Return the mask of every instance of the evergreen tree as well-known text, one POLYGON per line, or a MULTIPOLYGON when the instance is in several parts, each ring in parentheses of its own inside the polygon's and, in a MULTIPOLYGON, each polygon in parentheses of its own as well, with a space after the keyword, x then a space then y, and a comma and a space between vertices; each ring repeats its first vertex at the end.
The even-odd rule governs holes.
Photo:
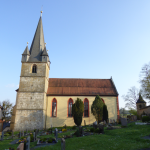
POLYGON ((104 103, 103 108, 103 121, 104 119, 107 123, 108 115, 107 105, 105 105, 104 103))
POLYGON ((91 107, 91 111, 93 115, 94 115, 97 122, 98 123, 102 120, 103 114, 103 106, 104 104, 102 100, 98 94, 95 98, 95 101, 94 99, 93 103, 91 107))
POLYGON ((72 112, 74 120, 74 123, 78 126, 80 126, 82 122, 82 118, 84 109, 84 105, 82 100, 78 98, 77 99, 73 105, 72 106, 72 112))

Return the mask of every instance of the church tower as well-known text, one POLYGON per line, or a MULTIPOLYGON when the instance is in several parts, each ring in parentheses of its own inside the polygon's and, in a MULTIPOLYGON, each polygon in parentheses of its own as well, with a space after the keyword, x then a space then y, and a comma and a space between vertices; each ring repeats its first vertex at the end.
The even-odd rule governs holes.
POLYGON ((16 105, 16 113, 14 125, 14 130, 37 129, 41 129, 45 128, 46 116, 46 99, 47 99, 46 95, 48 87, 49 77, 50 63, 48 54, 46 48, 46 43, 44 42, 44 38, 42 20, 42 15, 39 20, 33 40, 29 52, 28 45, 26 47, 22 55, 22 61, 21 59, 22 64, 20 80, 19 89, 17 94, 16 105))

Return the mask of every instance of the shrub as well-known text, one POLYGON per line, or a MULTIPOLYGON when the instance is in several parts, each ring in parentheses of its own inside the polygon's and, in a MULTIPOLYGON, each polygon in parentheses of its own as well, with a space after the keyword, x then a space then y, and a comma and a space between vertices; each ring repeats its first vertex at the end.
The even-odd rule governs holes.
POLYGON ((97 122, 99 124, 102 119, 103 115, 103 106, 104 104, 102 100, 98 94, 95 98, 95 99, 92 104, 91 109, 92 114, 94 115, 97 122))
POLYGON ((78 98, 77 99, 73 105, 72 106, 72 113, 74 121, 74 123, 78 126, 80 126, 82 122, 82 118, 84 109, 84 105, 82 100, 78 98))
POLYGON ((142 122, 146 122, 150 121, 150 117, 148 116, 143 116, 142 118, 142 122))
POLYGON ((78 138, 80 136, 80 132, 78 128, 77 131, 76 130, 75 134, 78 138))
POLYGON ((30 142, 34 140, 33 134, 30 134, 30 142))
POLYGON ((99 129, 95 129, 94 131, 95 133, 99 133, 99 129))
POLYGON ((50 139, 49 138, 48 143, 52 143, 52 141, 54 140, 50 139))
POLYGON ((75 130, 76 128, 76 126, 73 126, 72 129, 75 130))
POLYGON ((95 130, 95 128, 90 128, 90 132, 94 132, 95 130))

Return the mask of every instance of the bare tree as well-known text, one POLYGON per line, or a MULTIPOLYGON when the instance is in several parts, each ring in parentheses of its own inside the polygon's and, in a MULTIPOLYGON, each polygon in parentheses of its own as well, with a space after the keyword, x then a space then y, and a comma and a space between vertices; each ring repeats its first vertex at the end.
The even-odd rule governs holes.
POLYGON ((3 116, 3 118, 6 119, 10 118, 12 114, 13 106, 13 105, 9 100, 5 100, 1 102, 0 103, 1 107, 2 105, 3 112, 2 110, 3 116))
POLYGON ((139 81, 141 85, 141 92, 143 97, 150 100, 150 62, 149 64, 145 64, 142 68, 141 72, 140 73, 140 81, 139 81))
POLYGON ((129 89, 127 94, 122 96, 125 102, 126 102, 125 107, 125 108, 132 109, 130 108, 136 109, 136 103, 139 97, 139 90, 134 86, 129 89))

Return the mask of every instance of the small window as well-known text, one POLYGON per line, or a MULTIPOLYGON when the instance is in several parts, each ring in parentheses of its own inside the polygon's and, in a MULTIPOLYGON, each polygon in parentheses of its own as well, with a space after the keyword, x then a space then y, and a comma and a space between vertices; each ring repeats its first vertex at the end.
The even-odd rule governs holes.
POLYGON ((68 104, 68 117, 72 117, 72 107, 73 101, 70 97, 68 104))
POLYGON ((35 65, 33 65, 32 69, 32 73, 37 73, 37 66, 35 65))
POLYGON ((140 110, 142 107, 140 104, 139 106, 140 110))
POLYGON ((87 98, 84 100, 84 117, 89 117, 89 102, 87 98))
POLYGON ((56 117, 57 115, 57 102, 55 98, 52 100, 52 117, 56 117))

